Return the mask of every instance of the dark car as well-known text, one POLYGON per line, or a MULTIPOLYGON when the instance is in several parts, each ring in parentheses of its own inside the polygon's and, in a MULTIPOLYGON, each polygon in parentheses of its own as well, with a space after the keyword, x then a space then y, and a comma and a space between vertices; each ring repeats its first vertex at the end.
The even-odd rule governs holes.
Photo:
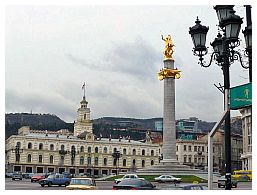
POLYGON ((13 174, 14 173, 5 173, 5 177, 7 178, 11 178, 13 174))
POLYGON ((14 174, 13 172, 12 179, 12 180, 16 180, 17 179, 22 180, 23 176, 22 178, 22 173, 16 172, 14 174))
POLYGON ((31 179, 31 177, 35 174, 31 173, 25 173, 23 176, 23 178, 27 179, 31 179))
POLYGON ((45 174, 34 174, 31 178, 31 182, 38 182, 45 178, 45 174))
POLYGON ((43 187, 46 186, 46 185, 50 187, 50 186, 54 185, 63 186, 61 185, 68 186, 70 183, 71 179, 66 177, 64 176, 66 175, 60 174, 52 174, 50 175, 46 178, 41 180, 40 182, 39 180, 39 184, 43 187))
MULTIPOLYGON (((223 187, 225 187, 225 183, 226 179, 225 176, 221 176, 218 180, 218 188, 223 187)), ((238 181, 232 178, 231 177, 231 181, 232 187, 238 188, 237 187, 237 185, 238 181)))
POLYGON ((117 184, 114 185, 112 189, 113 190, 155 190, 156 188, 157 187, 153 185, 148 181, 143 179, 139 179, 133 178, 135 179, 125 179, 121 181, 117 184))
POLYGON ((160 190, 206 190, 208 189, 207 186, 200 184, 175 184, 176 185, 171 185, 162 187, 160 190))

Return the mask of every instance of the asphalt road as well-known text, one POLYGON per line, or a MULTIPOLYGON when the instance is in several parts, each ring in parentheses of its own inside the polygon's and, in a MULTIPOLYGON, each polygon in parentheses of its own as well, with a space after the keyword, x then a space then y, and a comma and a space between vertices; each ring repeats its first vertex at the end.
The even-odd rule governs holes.
MULTIPOLYGON (((12 179, 10 178, 5 178, 5 189, 8 190, 65 190, 65 188, 64 186, 60 187, 58 186, 47 187, 42 187, 37 183, 31 183, 29 179, 17 180, 12 181, 12 179)), ((114 183, 115 182, 109 181, 96 181, 97 189, 100 190, 111 190, 114 183)), ((232 190, 251 190, 252 188, 252 182, 239 182, 237 188, 233 188, 232 190)), ((153 185, 156 185, 156 188, 161 189, 166 187, 164 186, 173 185, 175 184, 165 183, 161 183, 153 182, 152 181, 153 185)), ((218 188, 216 183, 213 184, 213 189, 216 190, 224 190, 224 188, 218 188)), ((206 185, 208 184, 203 184, 206 185)))

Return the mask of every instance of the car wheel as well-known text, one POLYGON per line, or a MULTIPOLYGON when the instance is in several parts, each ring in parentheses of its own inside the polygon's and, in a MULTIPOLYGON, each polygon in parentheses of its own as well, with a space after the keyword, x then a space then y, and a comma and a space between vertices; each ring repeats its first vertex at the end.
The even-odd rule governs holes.
POLYGON ((237 188, 237 184, 235 184, 234 187, 237 188))
POLYGON ((46 185, 42 184, 41 183, 41 187, 44 187, 46 185))
POLYGON ((57 186, 61 187, 63 185, 60 184, 57 186))
POLYGON ((220 188, 220 185, 218 185, 218 188, 220 188))
POLYGON ((67 182, 66 181, 65 186, 68 186, 69 184, 69 182, 67 182))

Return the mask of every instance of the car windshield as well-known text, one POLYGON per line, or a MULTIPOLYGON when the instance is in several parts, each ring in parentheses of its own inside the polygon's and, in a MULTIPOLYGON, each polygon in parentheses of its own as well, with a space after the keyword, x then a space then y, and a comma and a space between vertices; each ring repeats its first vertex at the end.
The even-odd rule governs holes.
POLYGON ((72 185, 91 185, 92 184, 91 180, 87 179, 72 179, 70 183, 72 185))
POLYGON ((52 179, 50 178, 54 178, 54 175, 49 175, 47 178, 52 179))

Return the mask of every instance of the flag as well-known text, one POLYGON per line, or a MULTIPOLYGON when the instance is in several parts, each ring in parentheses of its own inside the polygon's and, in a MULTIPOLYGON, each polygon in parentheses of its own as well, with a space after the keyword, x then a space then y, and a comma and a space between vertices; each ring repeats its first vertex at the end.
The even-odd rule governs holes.
POLYGON ((82 87, 82 90, 85 89, 85 81, 82 87))

